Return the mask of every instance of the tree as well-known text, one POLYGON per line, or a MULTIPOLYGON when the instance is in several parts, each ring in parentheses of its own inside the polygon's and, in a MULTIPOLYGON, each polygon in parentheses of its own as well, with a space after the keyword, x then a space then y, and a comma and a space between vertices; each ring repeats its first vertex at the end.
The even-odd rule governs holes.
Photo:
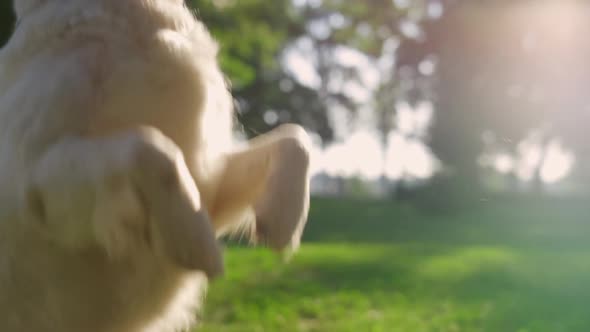
MULTIPOLYGON (((478 183, 479 167, 476 161, 484 149, 483 133, 491 133, 493 148, 514 155, 521 141, 534 130, 540 130, 538 144, 543 148, 556 138, 561 138, 581 156, 588 155, 581 123, 590 116, 586 104, 586 92, 581 87, 590 84, 590 76, 584 64, 590 50, 588 42, 583 37, 590 31, 586 16, 577 16, 576 12, 584 13, 582 2, 571 2, 534 4, 528 1, 485 2, 460 1, 446 14, 441 23, 430 35, 435 44, 439 58, 439 84, 437 88, 437 113, 435 125, 432 132, 432 146, 439 157, 456 172, 457 177, 463 179, 473 187, 478 183), (551 24, 554 14, 561 11, 567 16, 562 23, 568 25, 567 20, 571 21, 572 33, 551 24)), ((537 170, 536 183, 541 184, 537 170)))
POLYGON ((189 3, 219 41, 221 46, 220 63, 230 79, 240 121, 246 133, 250 136, 266 131, 284 122, 297 122, 329 141, 332 137, 332 131, 327 116, 326 106, 317 91, 298 82, 281 64, 281 55, 288 43, 305 33, 304 22, 296 12, 290 0, 263 1, 263 0, 219 1, 194 0, 189 3))

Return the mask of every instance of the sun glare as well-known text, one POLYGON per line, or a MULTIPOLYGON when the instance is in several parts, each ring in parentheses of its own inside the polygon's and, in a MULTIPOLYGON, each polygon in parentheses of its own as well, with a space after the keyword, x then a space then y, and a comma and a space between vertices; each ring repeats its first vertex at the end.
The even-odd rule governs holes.
POLYGON ((563 180, 570 174, 575 164, 575 154, 567 148, 557 139, 552 140, 545 147, 533 138, 525 140, 518 145, 518 150, 516 155, 512 155, 507 153, 501 153, 484 156, 484 158, 480 159, 483 166, 491 167, 497 172, 504 175, 511 174, 515 174, 521 181, 530 181, 538 176, 541 181, 547 184, 554 184, 563 180))
POLYGON ((540 172, 540 176, 543 182, 548 183, 555 183, 565 178, 572 170, 575 160, 574 154, 564 148, 559 141, 554 141, 549 144, 540 172))
POLYGON ((585 1, 565 0, 552 1, 548 0, 541 0, 539 1, 529 1, 523 4, 520 11, 517 11, 517 18, 522 24, 526 26, 528 33, 526 37, 523 41, 523 47, 528 50, 532 51, 536 50, 535 55, 540 56, 551 61, 563 61, 569 57, 577 54, 577 47, 585 36, 584 30, 587 23, 587 15, 588 5, 585 1))

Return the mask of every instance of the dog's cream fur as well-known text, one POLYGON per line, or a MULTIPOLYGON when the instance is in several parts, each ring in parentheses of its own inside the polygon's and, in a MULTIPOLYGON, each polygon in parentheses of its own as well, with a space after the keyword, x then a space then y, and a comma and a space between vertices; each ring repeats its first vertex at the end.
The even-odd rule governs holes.
POLYGON ((308 139, 300 126, 288 125, 252 140, 247 147, 237 151, 232 145, 232 101, 216 62, 217 47, 203 25, 195 19, 180 0, 15 0, 14 4, 19 22, 12 39, 0 53, 0 331, 21 332, 154 332, 183 330, 191 323, 207 278, 223 272, 222 254, 215 237, 236 227, 247 211, 253 211, 257 220, 248 227, 255 239, 277 250, 296 249, 308 214, 308 139))

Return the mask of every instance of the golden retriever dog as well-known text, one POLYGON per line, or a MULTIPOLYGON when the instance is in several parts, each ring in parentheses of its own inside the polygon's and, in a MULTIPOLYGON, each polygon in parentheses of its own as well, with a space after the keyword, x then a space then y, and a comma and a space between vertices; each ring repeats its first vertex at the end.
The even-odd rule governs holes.
POLYGON ((181 0, 13 0, 18 22, 12 38, 0 53, 0 332, 148 332, 179 331, 189 329, 208 280, 223 272, 222 252, 217 237, 243 226, 255 241, 278 251, 296 249, 307 218, 309 199, 309 138, 301 127, 287 124, 250 141, 246 147, 232 146, 232 100, 216 61, 217 46, 201 22, 197 21, 181 0), (244 216, 253 215, 256 220, 244 226, 244 216))

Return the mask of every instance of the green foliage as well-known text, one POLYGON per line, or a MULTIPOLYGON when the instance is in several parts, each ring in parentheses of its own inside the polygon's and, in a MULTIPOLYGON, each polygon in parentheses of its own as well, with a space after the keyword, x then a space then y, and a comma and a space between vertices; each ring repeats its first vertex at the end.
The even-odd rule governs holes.
POLYGON ((394 206, 378 202, 330 200, 313 201, 310 221, 301 250, 287 265, 269 251, 262 249, 231 247, 227 253, 227 276, 211 285, 200 331, 386 331, 423 332, 486 331, 585 332, 590 329, 590 323, 585 304, 590 295, 586 284, 590 275, 588 234, 590 227, 585 217, 586 205, 583 201, 510 201, 488 202, 451 214, 434 216, 422 213, 408 206, 394 206))
POLYGON ((253 83, 256 78, 258 67, 268 70, 277 70, 278 65, 276 56, 283 46, 292 20, 289 16, 288 1, 267 1, 257 0, 235 1, 205 1, 193 0, 188 2, 191 7, 195 8, 198 17, 204 21, 221 45, 221 60, 222 68, 231 80, 235 88, 240 88, 253 83))
POLYGON ((244 131, 251 136, 264 132, 284 122, 295 122, 303 125, 328 140, 332 137, 332 130, 327 117, 326 106, 318 92, 311 88, 302 85, 288 74, 280 62, 281 54, 290 42, 304 34, 305 19, 292 7, 291 1, 285 0, 266 1, 260 0, 247 0, 241 1, 229 0, 223 1, 193 0, 189 3, 219 41, 221 47, 220 62, 223 69, 231 81, 233 93, 237 101, 238 115, 244 131), (268 122, 263 119, 266 112, 274 112, 278 117, 277 121, 268 122), (286 90, 280 87, 286 85, 291 87, 286 90))

